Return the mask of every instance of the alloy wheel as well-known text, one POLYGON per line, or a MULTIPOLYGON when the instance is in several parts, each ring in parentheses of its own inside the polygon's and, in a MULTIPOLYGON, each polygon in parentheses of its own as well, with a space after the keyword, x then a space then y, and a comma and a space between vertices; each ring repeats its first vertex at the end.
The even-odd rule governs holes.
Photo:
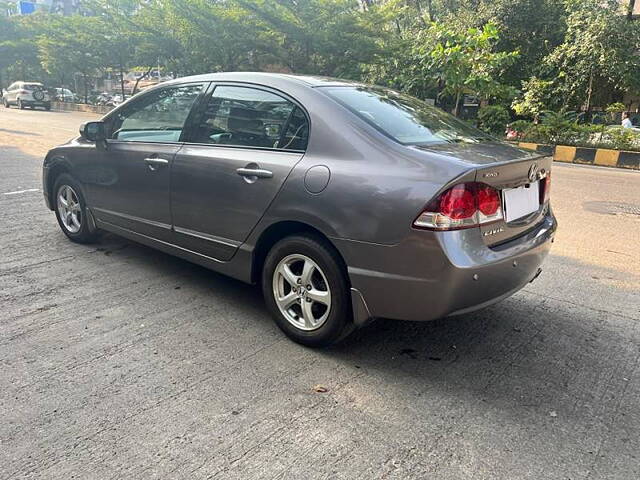
POLYGON ((61 221, 65 228, 71 233, 77 233, 80 231, 82 224, 82 212, 81 207, 77 193, 68 185, 62 185, 58 191, 57 202, 58 210, 61 221))
POLYGON ((281 313, 289 323, 301 330, 310 331, 318 329, 326 322, 331 310, 331 292, 325 275, 317 263, 307 256, 299 254, 293 254, 287 256, 280 261, 274 270, 272 283, 274 299, 281 313))

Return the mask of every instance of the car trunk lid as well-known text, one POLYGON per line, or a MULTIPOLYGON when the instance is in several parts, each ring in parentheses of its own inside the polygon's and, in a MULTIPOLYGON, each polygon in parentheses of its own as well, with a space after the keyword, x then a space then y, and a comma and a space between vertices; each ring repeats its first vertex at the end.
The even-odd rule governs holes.
POLYGON ((452 161, 461 162, 475 168, 475 181, 489 185, 499 191, 502 204, 503 219, 495 222, 484 224, 479 227, 485 244, 489 246, 497 246, 525 233, 538 224, 547 212, 549 206, 543 202, 546 175, 550 175, 553 158, 526 151, 505 143, 497 142, 471 144, 443 144, 415 147, 421 150, 449 157, 452 161))

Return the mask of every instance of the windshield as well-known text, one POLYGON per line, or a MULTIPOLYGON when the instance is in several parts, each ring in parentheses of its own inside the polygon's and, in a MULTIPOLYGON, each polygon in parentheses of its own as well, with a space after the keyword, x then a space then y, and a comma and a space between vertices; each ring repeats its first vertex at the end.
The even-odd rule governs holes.
POLYGON ((407 145, 421 145, 446 142, 453 143, 475 143, 494 140, 490 136, 445 112, 422 101, 413 97, 380 87, 318 87, 325 93, 378 130, 400 143, 407 145))
POLYGON ((31 91, 41 89, 43 88, 42 84, 36 83, 25 83, 23 86, 24 89, 28 91, 31 91))

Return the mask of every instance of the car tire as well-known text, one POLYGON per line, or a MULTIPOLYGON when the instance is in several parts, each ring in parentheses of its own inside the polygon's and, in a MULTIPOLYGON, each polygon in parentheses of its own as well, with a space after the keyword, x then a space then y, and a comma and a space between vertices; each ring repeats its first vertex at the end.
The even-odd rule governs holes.
POLYGON ((98 233, 90 221, 87 211, 86 203, 79 184, 73 177, 67 174, 62 174, 55 180, 53 191, 54 196, 53 201, 54 208, 57 220, 64 234, 71 240, 78 243, 92 243, 97 239, 98 233))
POLYGON ((353 323, 350 290, 346 272, 342 261, 334 248, 320 237, 312 235, 297 235, 282 239, 271 248, 265 260, 262 273, 262 289, 266 305, 279 328, 290 338, 296 342, 311 347, 325 347, 336 343, 347 337, 355 328, 353 323))
POLYGON ((44 108, 46 111, 50 111, 51 109, 51 105, 49 104, 47 106, 46 104, 44 108))
POLYGON ((6 98, 4 98, 3 101, 3 106, 8 109, 10 108, 10 105, 6 98))
POLYGON ((25 106, 19 98, 17 101, 17 107, 21 110, 22 110, 26 107, 25 106))

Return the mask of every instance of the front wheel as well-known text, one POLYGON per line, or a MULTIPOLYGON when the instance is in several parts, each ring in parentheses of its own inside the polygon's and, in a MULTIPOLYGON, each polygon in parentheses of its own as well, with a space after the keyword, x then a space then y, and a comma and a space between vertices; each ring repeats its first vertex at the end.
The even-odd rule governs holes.
POLYGON ((336 251, 322 239, 309 235, 286 237, 276 244, 267 255, 262 273, 262 289, 266 304, 280 329, 291 339, 301 344, 314 347, 321 347, 333 344, 343 339, 354 329, 350 298, 350 290, 342 263, 336 251))
POLYGON ((10 105, 6 98, 3 98, 3 106, 8 109, 9 107, 10 109, 10 105))
POLYGON ((67 174, 62 174, 57 178, 53 191, 55 192, 54 205, 56 216, 61 229, 66 236, 71 240, 78 243, 90 243, 96 240, 97 234, 90 224, 87 214, 87 207, 79 185, 74 178, 67 174))

